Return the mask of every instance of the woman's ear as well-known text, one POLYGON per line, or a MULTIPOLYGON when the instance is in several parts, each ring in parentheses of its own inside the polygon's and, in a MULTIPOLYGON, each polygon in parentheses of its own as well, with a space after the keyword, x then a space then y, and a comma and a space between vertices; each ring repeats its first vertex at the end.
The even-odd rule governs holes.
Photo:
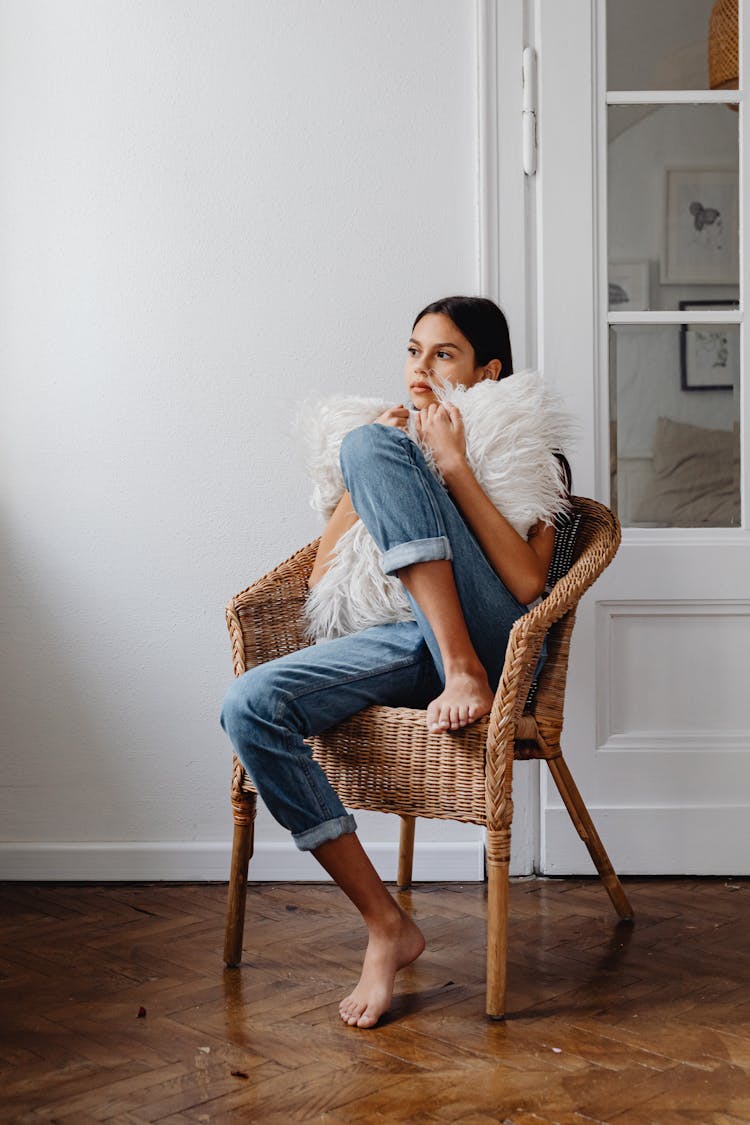
POLYGON ((497 359, 493 359, 484 368, 484 378, 496 381, 500 378, 500 374, 502 370, 502 365, 501 361, 497 359))

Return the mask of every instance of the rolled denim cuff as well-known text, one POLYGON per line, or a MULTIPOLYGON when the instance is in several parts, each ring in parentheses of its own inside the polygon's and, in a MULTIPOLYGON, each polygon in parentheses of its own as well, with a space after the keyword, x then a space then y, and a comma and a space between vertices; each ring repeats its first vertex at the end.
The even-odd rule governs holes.
POLYGON ((325 821, 320 824, 293 836, 295 844, 299 850, 307 851, 315 849, 324 843, 338 838, 343 835, 355 832, 357 826, 353 814, 347 814, 341 817, 325 821))
POLYGON ((443 536, 433 538, 414 540, 399 544, 384 552, 382 558, 383 571, 390 575, 402 568, 418 562, 423 562, 441 560, 450 560, 454 557, 449 539, 443 536))

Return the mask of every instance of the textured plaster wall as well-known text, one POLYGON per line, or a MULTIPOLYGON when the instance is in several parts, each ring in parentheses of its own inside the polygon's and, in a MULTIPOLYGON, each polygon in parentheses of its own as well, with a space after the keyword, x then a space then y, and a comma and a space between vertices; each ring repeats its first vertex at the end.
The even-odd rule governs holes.
MULTIPOLYGON (((291 422, 301 398, 344 390, 400 396, 403 351, 413 315, 425 302, 451 291, 477 291, 475 21, 473 0, 380 0, 372 5, 330 0, 65 0, 0 0, 0 368, 2 372, 2 609, 3 755, 0 838, 13 844, 127 843, 210 844, 228 840, 229 747, 218 725, 218 708, 232 668, 222 612, 225 600, 316 533, 291 422)), ((464 839, 476 830, 424 825, 422 839, 464 839)), ((365 838, 394 839, 394 826, 364 817, 365 838)), ((260 817, 258 842, 286 839, 267 816, 260 817)))

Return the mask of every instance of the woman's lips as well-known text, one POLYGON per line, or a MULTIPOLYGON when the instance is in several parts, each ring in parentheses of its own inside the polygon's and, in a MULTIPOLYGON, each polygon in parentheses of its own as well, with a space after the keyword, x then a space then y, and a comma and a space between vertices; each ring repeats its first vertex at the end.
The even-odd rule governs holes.
POLYGON ((419 393, 432 392, 432 388, 428 384, 420 383, 416 383, 411 385, 411 391, 419 393))

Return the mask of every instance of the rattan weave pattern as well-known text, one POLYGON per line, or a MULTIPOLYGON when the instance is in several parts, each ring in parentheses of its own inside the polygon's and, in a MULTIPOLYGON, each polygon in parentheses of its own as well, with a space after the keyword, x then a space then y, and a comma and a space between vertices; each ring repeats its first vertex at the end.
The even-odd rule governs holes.
POLYGON ((308 580, 320 540, 316 539, 234 597, 226 607, 227 622, 232 642, 233 663, 236 677, 250 668, 310 645, 310 639, 305 635, 302 623, 302 611, 308 590, 308 580))
POLYGON ((736 88, 739 74, 738 48, 739 44, 738 13, 738 0, 716 0, 711 13, 709 23, 708 50, 709 85, 711 89, 736 88))
POLYGON ((448 810, 450 820, 480 824, 485 824, 484 761, 488 718, 466 731, 459 740, 450 734, 427 734, 424 711, 404 708, 370 707, 354 716, 336 730, 313 740, 314 753, 346 807, 444 819, 448 810))

